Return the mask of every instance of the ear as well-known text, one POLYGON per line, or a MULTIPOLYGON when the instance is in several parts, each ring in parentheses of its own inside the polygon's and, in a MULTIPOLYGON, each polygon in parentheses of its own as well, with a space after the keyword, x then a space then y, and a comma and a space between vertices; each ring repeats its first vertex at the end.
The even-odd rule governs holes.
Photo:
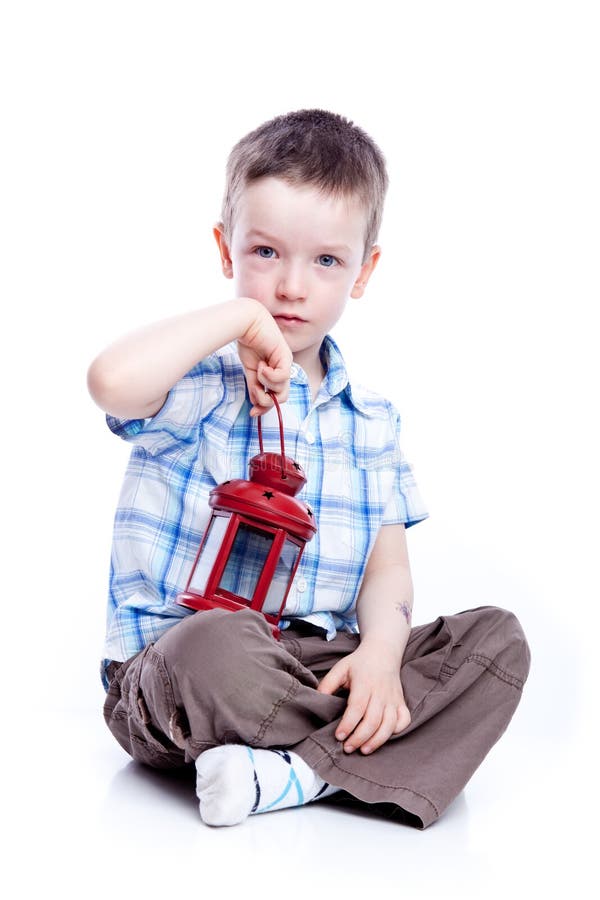
POLYGON ((224 231, 224 226, 222 222, 218 222, 213 228, 213 234, 218 244, 223 274, 228 278, 233 278, 233 267, 229 248, 224 231))
POLYGON ((351 297, 356 299, 362 297, 368 281, 381 255, 381 248, 377 245, 373 245, 371 249, 369 257, 362 266, 356 280, 350 293, 351 297))

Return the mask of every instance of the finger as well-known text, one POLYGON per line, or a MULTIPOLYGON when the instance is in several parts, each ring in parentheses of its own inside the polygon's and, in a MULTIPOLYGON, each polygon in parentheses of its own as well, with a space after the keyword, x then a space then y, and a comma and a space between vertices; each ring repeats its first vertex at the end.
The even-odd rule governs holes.
POLYGON ((272 408, 272 404, 269 405, 257 403, 251 407, 250 416, 254 417, 261 416, 268 412, 272 408))
POLYGON ((347 669, 344 667, 339 667, 336 665, 329 671, 319 683, 317 689, 320 693, 332 694, 341 687, 345 686, 347 682, 347 669))
POLYGON ((378 729, 382 722, 384 708, 383 705, 372 699, 368 704, 360 721, 349 737, 344 746, 345 752, 352 752, 367 742, 378 729))
POLYGON ((384 710, 382 721, 379 727, 360 747, 361 753, 366 755, 372 752, 385 743, 394 732, 394 728, 397 721, 397 712, 396 708, 392 706, 388 706, 384 710))
POLYGON ((393 733, 397 734, 406 729, 411 722, 411 716, 410 712, 406 706, 402 705, 397 711, 396 718, 396 722, 393 733))
POLYGON ((286 401, 289 393, 288 389, 276 390, 270 388, 268 393, 266 392, 269 401, 264 400, 262 386, 257 391, 255 395, 257 399, 254 401, 261 412, 265 412, 274 405, 273 396, 276 397, 280 405, 286 401))
POLYGON ((258 370, 258 379, 263 387, 275 393, 279 402, 285 402, 289 394, 289 373, 279 369, 273 369, 265 364, 261 363, 258 370))
POLYGON ((251 398, 254 404, 254 408, 259 410, 261 414, 269 409, 273 406, 273 401, 271 395, 265 390, 261 384, 257 383, 253 388, 251 395, 251 398))
POLYGON ((258 375, 261 382, 269 382, 269 385, 279 386, 289 379, 291 373, 289 370, 283 367, 273 367, 261 361, 258 368, 258 375))
POLYGON ((369 695, 364 693, 360 694, 356 691, 351 691, 345 712, 336 730, 335 735, 338 740, 343 741, 350 735, 353 737, 354 730, 363 717, 369 705, 369 695))

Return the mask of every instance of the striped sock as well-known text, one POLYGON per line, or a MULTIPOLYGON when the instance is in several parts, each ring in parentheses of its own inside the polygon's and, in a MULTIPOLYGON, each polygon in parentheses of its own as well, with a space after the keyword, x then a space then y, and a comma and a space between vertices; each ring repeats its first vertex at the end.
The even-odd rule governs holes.
POLYGON ((329 795, 339 790, 323 781, 295 752, 279 749, 274 750, 256 749, 242 745, 227 744, 204 752, 196 759, 197 779, 197 794, 200 801, 200 814, 205 823, 211 825, 233 825, 244 821, 248 815, 301 805, 329 795))

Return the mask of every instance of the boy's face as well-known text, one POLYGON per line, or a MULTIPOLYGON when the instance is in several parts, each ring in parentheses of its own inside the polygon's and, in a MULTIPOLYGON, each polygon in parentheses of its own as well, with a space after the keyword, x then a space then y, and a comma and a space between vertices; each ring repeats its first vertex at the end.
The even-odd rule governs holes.
POLYGON ((362 263, 366 222, 365 210, 357 198, 336 198, 322 195, 314 186, 292 185, 277 177, 265 177, 249 184, 240 195, 230 247, 219 225, 214 231, 220 249, 224 275, 235 280, 236 296, 251 297, 261 302, 273 316, 292 351, 295 360, 305 367, 315 360, 324 337, 341 316, 349 297, 360 297, 380 254, 379 247, 373 247, 366 263, 362 263))

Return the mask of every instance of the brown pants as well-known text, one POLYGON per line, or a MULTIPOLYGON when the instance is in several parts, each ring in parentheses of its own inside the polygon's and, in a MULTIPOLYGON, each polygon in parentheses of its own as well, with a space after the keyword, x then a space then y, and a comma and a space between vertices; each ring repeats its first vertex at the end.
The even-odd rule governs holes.
POLYGON ((124 663, 113 663, 109 670, 110 684, 104 710, 106 722, 119 743, 136 760, 160 768, 180 767, 195 760, 204 750, 232 742, 260 748, 292 748, 326 781, 344 790, 330 801, 377 805, 373 808, 423 828, 435 821, 455 798, 505 730, 519 702, 530 664, 529 647, 516 617, 497 607, 483 607, 451 615, 412 629, 400 673, 411 724, 371 754, 345 753, 334 733, 346 706, 347 690, 330 696, 316 691, 318 681, 340 659, 357 648, 359 636, 341 632, 332 641, 289 628, 277 643, 263 617, 250 609, 234 613, 217 610, 198 612, 175 625, 161 638, 124 663))

